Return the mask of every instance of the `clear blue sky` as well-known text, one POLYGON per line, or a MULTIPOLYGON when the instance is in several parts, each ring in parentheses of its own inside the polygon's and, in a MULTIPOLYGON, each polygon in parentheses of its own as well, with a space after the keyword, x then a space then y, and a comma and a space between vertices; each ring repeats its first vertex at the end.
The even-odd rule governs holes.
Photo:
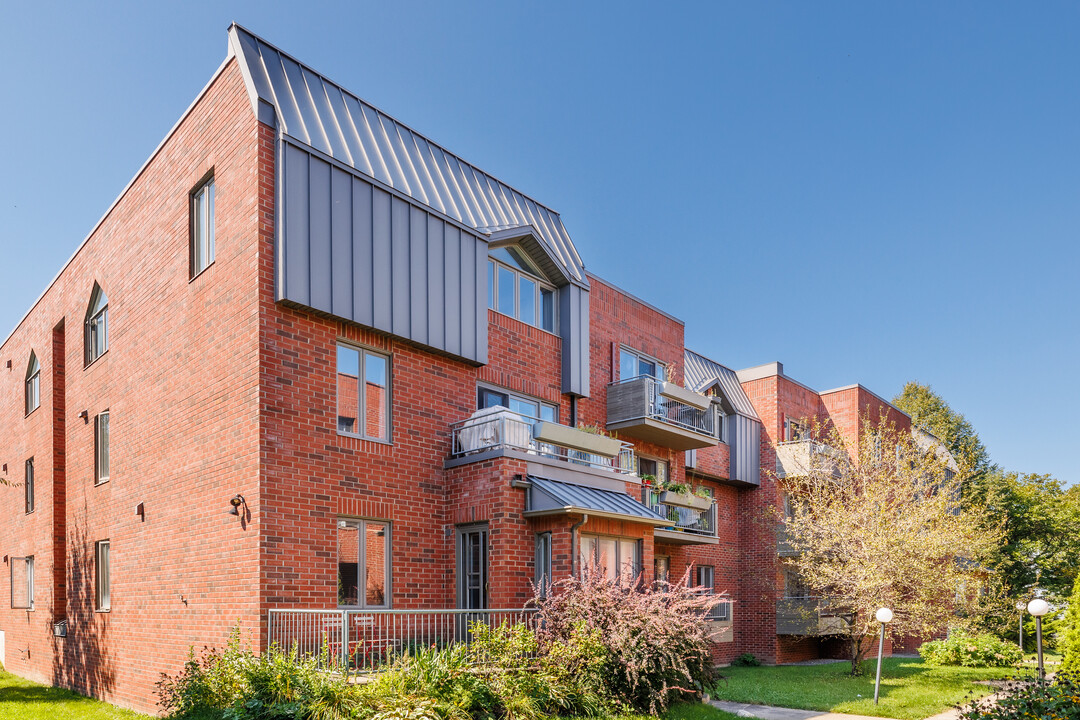
POLYGON ((687 345, 737 369, 779 359, 789 375, 819 390, 860 382, 889 399, 909 378, 929 383, 974 424, 997 462, 1008 468, 1080 481, 1080 405, 1078 291, 1080 207, 1080 3, 621 3, 313 2, 145 2, 72 7, 4 0, 0 39, 5 98, 0 117, 0 335, 7 335, 217 68, 226 53, 226 28, 233 19, 462 156, 560 212, 589 269, 685 320, 687 345))

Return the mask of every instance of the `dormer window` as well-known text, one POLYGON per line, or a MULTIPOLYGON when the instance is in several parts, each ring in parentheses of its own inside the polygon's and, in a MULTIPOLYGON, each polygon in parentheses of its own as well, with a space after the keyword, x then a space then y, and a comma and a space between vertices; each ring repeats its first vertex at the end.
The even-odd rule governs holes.
POLYGON ((25 379, 25 415, 28 415, 40 406, 40 366, 34 352, 31 352, 25 379))
POLYGON ((556 333, 557 317, 555 288, 542 279, 542 275, 535 265, 520 248, 513 246, 495 248, 489 252, 488 275, 488 306, 496 311, 552 333, 556 333))
POLYGON ((87 367, 108 350, 108 298, 96 283, 92 293, 85 320, 84 353, 84 363, 87 367))

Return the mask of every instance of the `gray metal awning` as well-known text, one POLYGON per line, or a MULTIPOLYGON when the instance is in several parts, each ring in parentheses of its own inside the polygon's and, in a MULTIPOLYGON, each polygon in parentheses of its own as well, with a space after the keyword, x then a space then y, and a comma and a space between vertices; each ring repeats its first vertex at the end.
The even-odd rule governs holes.
POLYGON ((529 475, 529 504, 524 516, 532 517, 561 514, 583 514, 660 526, 671 525, 670 521, 624 493, 557 481, 529 475))

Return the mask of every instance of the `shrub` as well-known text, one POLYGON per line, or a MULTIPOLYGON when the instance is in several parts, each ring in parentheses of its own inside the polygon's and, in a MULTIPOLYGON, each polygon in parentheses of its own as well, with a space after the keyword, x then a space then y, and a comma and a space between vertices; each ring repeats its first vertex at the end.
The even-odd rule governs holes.
POLYGON ((1075 720, 1080 720, 1080 674, 1060 671, 1052 682, 1043 681, 1023 682, 1015 681, 997 695, 994 700, 984 699, 960 711, 960 720, 1075 720))
POLYGON ((1075 582, 1073 590, 1068 602, 1068 607, 1062 625, 1058 647, 1063 656, 1061 670, 1080 673, 1080 575, 1075 582))
POLYGON ((919 654, 927 665, 949 665, 971 667, 1009 667, 1018 665, 1023 660, 1023 654, 1019 647, 988 634, 971 635, 961 630, 954 630, 946 640, 925 642, 919 649, 919 654))
POLYGON ((598 695, 621 699, 638 710, 656 714, 668 708, 673 701, 695 695, 712 686, 717 678, 711 659, 708 625, 702 618, 722 599, 686 586, 689 573, 677 584, 661 583, 659 587, 638 587, 605 579, 601 573, 587 573, 584 578, 570 578, 559 582, 546 597, 537 596, 533 602, 539 608, 538 623, 541 646, 569 642, 576 632, 586 629, 603 645, 607 660, 605 670, 596 678, 598 695))
POLYGON ((751 653, 744 653, 730 663, 732 666, 741 667, 757 667, 761 665, 760 661, 751 653))

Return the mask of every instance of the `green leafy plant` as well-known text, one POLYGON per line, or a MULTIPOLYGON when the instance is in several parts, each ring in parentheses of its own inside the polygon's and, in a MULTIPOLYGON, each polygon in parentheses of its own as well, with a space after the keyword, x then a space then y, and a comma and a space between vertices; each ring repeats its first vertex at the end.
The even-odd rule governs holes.
POLYGON ((697 486, 694 491, 695 496, 705 499, 712 499, 712 495, 709 489, 703 486, 697 486))
POLYGON ((961 720, 1080 720, 1080 676, 1072 672, 1060 671, 1052 681, 1014 681, 998 694, 994 700, 980 700, 961 710, 959 716, 961 720))
POLYGON ((946 640, 925 642, 919 649, 919 653, 927 665, 941 666, 950 665, 969 667, 1007 667, 1019 665, 1023 658, 1023 653, 1017 646, 989 634, 971 635, 961 630, 954 630, 946 640))
POLYGON ((751 653, 744 653, 732 661, 730 665, 737 667, 757 667, 761 665, 760 661, 751 653))
POLYGON ((1080 576, 1078 576, 1068 603, 1068 608, 1065 614, 1059 634, 1058 649, 1063 656, 1060 670, 1080 673, 1080 576))

